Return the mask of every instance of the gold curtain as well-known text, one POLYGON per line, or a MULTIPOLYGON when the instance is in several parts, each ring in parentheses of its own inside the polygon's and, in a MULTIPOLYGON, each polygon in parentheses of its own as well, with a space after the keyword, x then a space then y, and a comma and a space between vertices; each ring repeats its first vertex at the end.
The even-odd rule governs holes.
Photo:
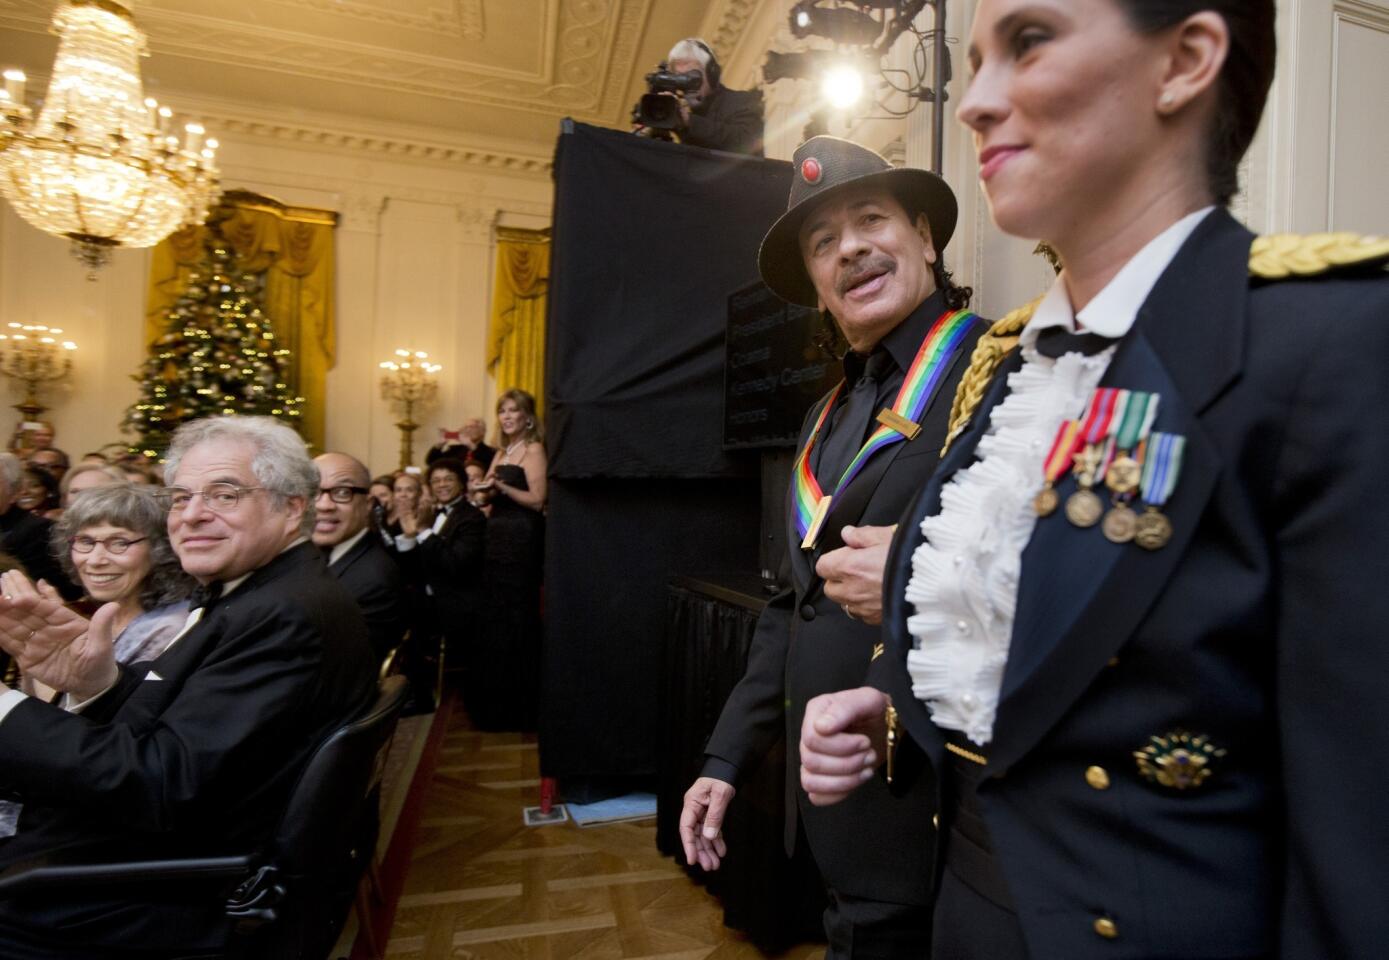
MULTIPOLYGON (((287 372, 289 387, 306 400, 301 423, 306 441, 323 450, 325 423, 326 375, 335 362, 334 283, 336 212, 296 207, 244 191, 227 191, 222 200, 220 231, 249 272, 266 274, 264 308, 280 345, 292 352, 293 367, 287 372)), ((207 225, 179 230, 154 248, 146 316, 147 344, 163 335, 166 314, 187 287, 189 275, 203 262, 207 225)))
POLYGON ((550 235, 548 230, 538 231, 497 228, 497 267, 489 329, 487 362, 499 392, 514 388, 525 389, 536 398, 537 412, 544 412, 545 321, 550 261, 550 235))

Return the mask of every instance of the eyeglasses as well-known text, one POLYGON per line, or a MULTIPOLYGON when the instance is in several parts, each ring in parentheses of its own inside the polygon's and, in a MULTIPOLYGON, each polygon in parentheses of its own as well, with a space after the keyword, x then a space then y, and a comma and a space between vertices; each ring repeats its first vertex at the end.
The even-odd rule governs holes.
POLYGON ((328 495, 333 502, 341 504, 350 503, 354 496, 368 494, 370 489, 357 486, 345 485, 341 485, 328 488, 319 488, 319 496, 328 495))
POLYGON ((235 510, 244 495, 265 488, 240 486, 227 482, 219 482, 208 485, 204 490, 195 492, 181 487, 167 487, 157 492, 154 497, 166 509, 183 511, 187 507, 195 496, 200 496, 207 507, 215 512, 227 512, 235 510))
POLYGON ((101 539, 83 535, 79 535, 67 539, 72 552, 83 554, 91 553, 98 544, 105 547, 107 552, 113 555, 120 555, 126 553, 131 546, 146 541, 145 537, 132 539, 121 537, 114 537, 101 539))

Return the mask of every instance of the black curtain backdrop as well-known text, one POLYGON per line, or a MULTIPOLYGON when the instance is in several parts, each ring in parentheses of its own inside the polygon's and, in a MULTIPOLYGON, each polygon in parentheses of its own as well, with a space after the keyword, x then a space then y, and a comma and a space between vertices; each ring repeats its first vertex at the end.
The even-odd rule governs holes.
POLYGON ((756 251, 762 235, 784 208, 791 173, 789 164, 658 142, 566 121, 558 143, 547 345, 547 425, 550 468, 546 568, 546 629, 542 663, 541 760, 545 775, 559 777, 569 800, 620 791, 635 778, 655 778, 667 582, 672 576, 757 571, 759 522, 759 465, 756 453, 725 453, 721 447, 724 344, 728 295, 756 278, 756 251))
POLYGON ((566 121, 556 154, 552 272, 547 339, 547 427, 550 437, 550 474, 555 477, 684 477, 750 476, 757 471, 756 458, 726 456, 721 438, 724 344, 729 294, 757 279, 756 254, 763 234, 784 210, 792 171, 789 164, 650 140, 566 121))

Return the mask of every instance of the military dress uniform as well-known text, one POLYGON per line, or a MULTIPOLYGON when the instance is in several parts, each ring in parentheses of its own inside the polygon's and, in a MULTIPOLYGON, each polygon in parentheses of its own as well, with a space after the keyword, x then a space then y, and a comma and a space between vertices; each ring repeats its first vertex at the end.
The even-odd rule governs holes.
POLYGON ((1056 444, 1032 449, 1031 471, 1015 480, 1034 517, 1008 514, 1024 533, 1011 575, 986 542, 960 554, 961 567, 1003 573, 980 590, 989 601, 959 618, 960 638, 932 619, 930 571, 940 559, 931 538, 970 470, 985 471, 1009 425, 1004 405, 1039 360, 1018 344, 1032 309, 1009 315, 981 339, 956 400, 952 441, 938 471, 906 513, 890 556, 885 587, 884 654, 870 666, 870 681, 889 694, 895 790, 925 779, 938 807, 934 958, 1034 958, 1365 958, 1389 956, 1389 830, 1383 812, 1389 732, 1389 645, 1382 634, 1389 619, 1389 512, 1382 500, 1389 459, 1381 405, 1389 387, 1389 243, 1339 235, 1256 239, 1221 209, 1202 216, 1154 282, 1126 333, 1104 348, 1108 360, 1087 402, 1056 419, 1056 444), (1141 445, 1115 453, 1115 435, 1065 440, 1066 417, 1085 419, 1117 392, 1157 399, 1141 445), (1098 483, 1099 464, 1144 458, 1128 486, 1098 483), (940 678, 964 663, 984 691, 953 689, 940 678), (1146 537, 1108 521, 1121 507, 1146 520, 1146 537), (1048 463, 1062 468, 1070 450, 1074 467, 1044 486, 1048 463), (920 775, 903 768, 916 750, 930 760, 920 775), (1077 509, 1086 491, 1098 498, 1100 512, 1077 509), (1012 624, 1000 637, 988 634, 992 616, 1012 624), (937 643, 958 654, 941 663, 937 643), (990 610, 1001 593, 1017 602, 990 610))

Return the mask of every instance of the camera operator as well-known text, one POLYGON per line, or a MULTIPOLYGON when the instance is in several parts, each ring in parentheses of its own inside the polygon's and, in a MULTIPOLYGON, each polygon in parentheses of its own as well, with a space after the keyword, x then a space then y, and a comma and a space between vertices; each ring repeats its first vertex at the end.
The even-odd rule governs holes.
POLYGON ((686 38, 675 44, 661 68, 647 78, 650 91, 634 111, 637 134, 658 136, 667 131, 674 133, 682 143, 757 156, 763 156, 763 107, 761 91, 728 89, 720 81, 720 66, 709 46, 699 38, 686 38), (696 73, 701 80, 697 88, 673 92, 685 85, 671 86, 656 79, 669 80, 696 73), (655 96, 676 99, 678 106, 675 112, 647 110, 655 96))

